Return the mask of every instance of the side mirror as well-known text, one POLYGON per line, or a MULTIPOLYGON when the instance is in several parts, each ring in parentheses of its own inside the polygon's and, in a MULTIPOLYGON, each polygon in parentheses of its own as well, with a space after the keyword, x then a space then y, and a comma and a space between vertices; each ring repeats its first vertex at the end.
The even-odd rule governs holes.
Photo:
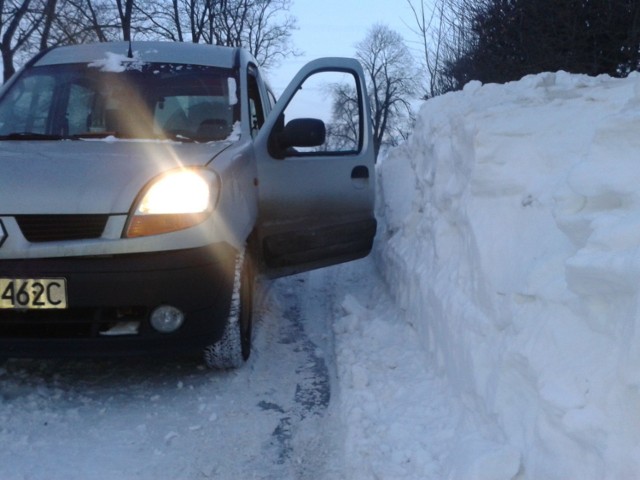
POLYGON ((278 137, 278 143, 280 148, 284 150, 293 147, 314 147, 322 145, 325 141, 326 137, 326 130, 324 122, 322 120, 310 118, 300 118, 291 120, 285 127, 278 137))

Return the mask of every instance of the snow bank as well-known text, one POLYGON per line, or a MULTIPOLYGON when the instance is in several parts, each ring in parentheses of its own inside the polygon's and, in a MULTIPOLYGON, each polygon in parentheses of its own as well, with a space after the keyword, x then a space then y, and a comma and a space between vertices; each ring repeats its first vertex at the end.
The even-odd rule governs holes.
POLYGON ((595 479, 636 477, 640 466, 640 74, 624 80, 571 75, 561 72, 529 76, 505 85, 470 83, 463 91, 435 98, 423 104, 413 137, 404 145, 391 151, 379 164, 380 219, 377 259, 394 296, 420 337, 428 364, 447 382, 457 397, 486 429, 457 431, 459 450, 451 453, 444 468, 451 478, 595 479), (489 474, 482 466, 496 458, 496 442, 514 467, 489 474), (490 444, 485 432, 493 432, 490 444))

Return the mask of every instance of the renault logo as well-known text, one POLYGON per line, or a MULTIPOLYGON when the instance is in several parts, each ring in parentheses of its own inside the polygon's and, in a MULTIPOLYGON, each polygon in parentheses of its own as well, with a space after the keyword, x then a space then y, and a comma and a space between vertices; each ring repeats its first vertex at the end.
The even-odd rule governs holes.
POLYGON ((0 246, 1 248, 3 244, 8 236, 7 232, 2 221, 0 219, 0 246))

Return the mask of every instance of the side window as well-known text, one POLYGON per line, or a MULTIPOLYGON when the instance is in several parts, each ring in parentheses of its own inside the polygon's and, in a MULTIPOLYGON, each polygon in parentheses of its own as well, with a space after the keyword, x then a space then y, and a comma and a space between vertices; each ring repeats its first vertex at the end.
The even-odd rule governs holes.
POLYGON ((253 68, 249 68, 248 79, 248 94, 249 100, 248 104, 249 110, 249 115, 252 137, 254 137, 263 125, 265 120, 265 113, 257 77, 257 71, 253 68))
POLYGON ((50 109, 55 87, 54 77, 47 75, 28 77, 21 86, 14 88, 10 94, 12 98, 4 104, 12 107, 8 109, 3 109, 0 119, 0 135, 15 132, 48 133, 50 109))
POLYGON ((268 93, 268 98, 271 110, 275 105, 277 100, 274 94, 271 90, 268 90, 267 95, 268 93))
POLYGON ((320 71, 307 78, 298 90, 284 111, 284 121, 288 123, 295 119, 310 118, 315 118, 322 121, 325 125, 326 134, 324 143, 314 147, 297 148, 289 153, 300 155, 306 153, 325 152, 337 155, 341 154, 345 155, 359 152, 361 148, 362 130, 362 120, 361 116, 362 102, 360 98, 356 77, 351 73, 330 71, 320 71))

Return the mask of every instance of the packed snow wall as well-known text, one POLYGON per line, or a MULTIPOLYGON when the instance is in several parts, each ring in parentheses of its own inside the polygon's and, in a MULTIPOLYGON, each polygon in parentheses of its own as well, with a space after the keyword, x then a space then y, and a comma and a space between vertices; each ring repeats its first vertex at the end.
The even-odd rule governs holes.
MULTIPOLYGON (((638 478, 640 467, 640 74, 621 80, 604 76, 595 78, 558 72, 530 76, 506 85, 470 83, 461 91, 434 98, 423 104, 413 135, 405 144, 388 152, 378 165, 380 226, 376 252, 378 263, 395 298, 424 344, 424 361, 447 380, 453 392, 483 424, 494 427, 491 440, 504 447, 516 464, 499 471, 503 478, 562 479, 638 478)), ((480 448, 464 468, 452 454, 450 469, 452 478, 478 469, 486 453, 480 448)))

